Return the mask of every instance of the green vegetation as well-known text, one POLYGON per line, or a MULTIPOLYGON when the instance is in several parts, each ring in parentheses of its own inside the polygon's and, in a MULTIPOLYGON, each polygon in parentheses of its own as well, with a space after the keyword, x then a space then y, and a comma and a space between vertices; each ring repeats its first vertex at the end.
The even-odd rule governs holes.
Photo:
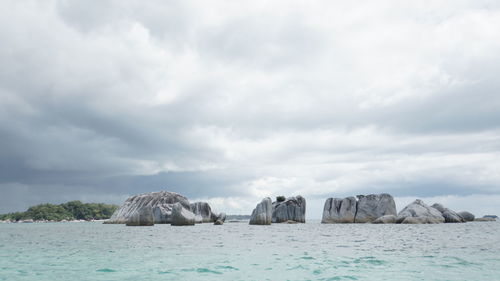
POLYGON ((277 196, 276 198, 277 202, 282 202, 286 200, 286 197, 284 196, 277 196))
POLYGON ((46 220, 50 221, 73 220, 87 220, 108 219, 119 206, 100 203, 83 203, 79 201, 71 201, 66 203, 58 205, 50 204, 42 204, 30 207, 27 211, 11 213, 0 215, 0 220, 8 220, 15 221, 31 219, 35 221, 46 220))

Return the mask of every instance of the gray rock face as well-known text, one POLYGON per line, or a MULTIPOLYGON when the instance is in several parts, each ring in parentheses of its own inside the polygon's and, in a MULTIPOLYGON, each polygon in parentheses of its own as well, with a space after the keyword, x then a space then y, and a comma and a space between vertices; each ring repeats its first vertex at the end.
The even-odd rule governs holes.
POLYGON ((219 214, 216 219, 216 221, 220 221, 225 222, 226 218, 226 213, 223 212, 219 213, 219 214))
POLYGON ((136 195, 128 198, 120 208, 115 211, 111 218, 104 223, 115 224, 113 223, 121 224, 126 223, 129 218, 138 210, 144 207, 150 207, 153 211, 153 215, 154 223, 171 223, 172 209, 173 204, 180 203, 185 209, 190 210, 190 205, 187 198, 174 192, 162 191, 158 192, 154 192, 136 195))
POLYGON ((140 209, 136 210, 127 220, 126 222, 126 226, 152 226, 154 225, 153 212, 152 208, 148 206, 145 206, 140 209))
POLYGON ((209 204, 205 202, 196 202, 190 204, 191 211, 194 213, 197 218, 196 220, 200 222, 208 223, 209 222, 214 222, 217 217, 214 213, 213 215, 211 208, 209 204), (200 220, 201 217, 201 221, 200 220))
POLYGON ((398 214, 396 222, 399 223, 444 223, 445 219, 440 212, 436 209, 427 205, 421 200, 417 199, 412 203, 407 206, 402 210, 398 214), (411 219, 405 220, 408 218, 413 218, 411 219))
POLYGON ((475 217, 472 213, 465 211, 464 211, 457 213, 466 221, 474 221, 475 217))
POLYGON ((270 198, 266 197, 259 203, 253 211, 250 220, 249 224, 254 225, 270 225, 272 221, 272 202, 270 198))
POLYGON ((195 216, 190 210, 185 208, 180 202, 176 203, 172 206, 172 220, 171 225, 178 226, 190 225, 194 225, 195 223, 195 216))
POLYGON ((378 224, 391 224, 396 223, 396 218, 398 218, 394 215, 385 215, 383 216, 378 218, 371 223, 378 224))
POLYGON ((305 223, 306 199, 301 196, 299 196, 287 198, 285 201, 279 202, 272 202, 272 223, 279 223, 289 221, 293 221, 303 223, 305 223))
POLYGON ((391 195, 384 193, 382 194, 358 195, 358 199, 356 207, 356 211, 355 220, 356 223, 366 223, 371 222, 375 220, 380 217, 387 215, 392 215, 396 216, 397 214, 395 201, 391 195))
POLYGON ((431 206, 439 211, 445 219, 445 223, 461 223, 466 221, 457 213, 452 210, 449 209, 438 203, 436 203, 431 206))
POLYGON ((337 198, 328 198, 325 203, 324 208, 322 219, 322 223, 354 223, 356 212, 356 208, 357 202, 354 197, 348 197, 343 199, 337 198))

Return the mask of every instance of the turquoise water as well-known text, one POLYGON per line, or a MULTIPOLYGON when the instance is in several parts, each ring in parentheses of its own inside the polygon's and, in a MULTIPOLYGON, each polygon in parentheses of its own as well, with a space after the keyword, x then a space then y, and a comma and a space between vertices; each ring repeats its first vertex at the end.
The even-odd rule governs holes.
POLYGON ((269 226, 251 226, 245 223, 227 223, 222 226, 204 224, 188 227, 175 227, 168 225, 157 225, 153 227, 127 227, 123 225, 106 225, 96 223, 0 224, 0 280, 500 280, 500 222, 477 222, 462 224, 420 225, 375 225, 369 224, 323 225, 316 221, 303 224, 276 224, 269 226))

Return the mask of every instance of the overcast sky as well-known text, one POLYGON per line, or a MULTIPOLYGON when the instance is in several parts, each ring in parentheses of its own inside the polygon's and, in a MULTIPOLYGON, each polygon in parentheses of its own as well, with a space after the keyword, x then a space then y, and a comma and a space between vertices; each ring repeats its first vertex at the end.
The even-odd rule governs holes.
POLYGON ((58 203, 69 201, 120 203, 130 195, 159 190, 175 191, 193 200, 208 200, 217 210, 247 215, 263 196, 302 195, 308 200, 308 218, 320 218, 325 198, 385 192, 396 196, 399 211, 410 201, 420 197, 430 204, 438 201, 458 211, 469 210, 481 215, 500 211, 500 1, 486 1, 266 1, 1 1, 0 16, 0 213, 23 210, 32 205, 45 202, 58 203))

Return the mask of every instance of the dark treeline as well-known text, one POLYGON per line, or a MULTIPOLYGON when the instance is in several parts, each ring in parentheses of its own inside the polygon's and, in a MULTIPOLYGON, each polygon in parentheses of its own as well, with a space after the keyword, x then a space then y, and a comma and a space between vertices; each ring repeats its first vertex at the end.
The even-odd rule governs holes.
POLYGON ((17 212, 0 215, 0 220, 8 220, 15 221, 31 219, 35 221, 40 221, 45 220, 50 221, 73 220, 87 220, 108 219, 119 206, 100 203, 83 203, 79 201, 71 201, 66 203, 57 205, 53 204, 42 204, 30 207, 26 212, 17 212))

